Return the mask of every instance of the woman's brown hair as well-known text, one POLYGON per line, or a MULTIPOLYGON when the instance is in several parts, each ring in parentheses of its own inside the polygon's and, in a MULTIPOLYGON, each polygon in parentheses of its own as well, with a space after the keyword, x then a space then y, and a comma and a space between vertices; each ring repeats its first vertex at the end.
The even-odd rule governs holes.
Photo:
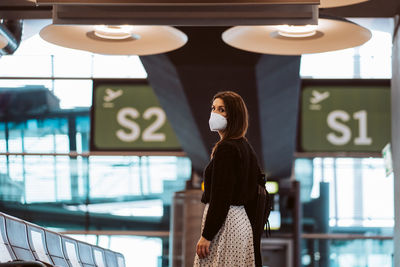
POLYGON ((213 103, 215 99, 219 98, 223 100, 225 108, 227 115, 227 125, 223 132, 222 139, 218 141, 212 149, 211 158, 214 154, 215 150, 220 143, 225 140, 232 139, 238 139, 246 136, 248 125, 248 111, 246 106, 241 96, 233 91, 222 91, 224 92, 219 92, 213 97, 212 102, 213 103))

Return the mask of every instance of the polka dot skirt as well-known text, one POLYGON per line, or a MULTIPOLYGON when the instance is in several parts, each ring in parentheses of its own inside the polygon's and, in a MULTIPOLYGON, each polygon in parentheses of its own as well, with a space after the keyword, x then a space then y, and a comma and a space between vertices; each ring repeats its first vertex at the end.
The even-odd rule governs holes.
MULTIPOLYGON (((255 267, 255 262, 253 240, 253 235, 251 225, 245 210, 244 206, 230 206, 226 219, 221 228, 211 242, 210 247, 210 253, 207 258, 200 259, 196 253, 194 263, 194 267, 255 267)), ((209 204, 206 204, 203 216, 201 229, 203 230, 209 204)))

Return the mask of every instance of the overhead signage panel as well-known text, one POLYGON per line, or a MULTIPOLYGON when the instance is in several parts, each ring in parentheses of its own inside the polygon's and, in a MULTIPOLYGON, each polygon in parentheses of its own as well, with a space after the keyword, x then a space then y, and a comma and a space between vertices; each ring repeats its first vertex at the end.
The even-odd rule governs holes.
POLYGON ((390 88, 385 86, 308 86, 303 88, 302 95, 301 124, 300 128, 301 150, 307 152, 381 152, 384 146, 390 141, 391 133, 390 88))
POLYGON ((163 0, 152 0, 148 1, 138 0, 102 1, 50 0, 38 0, 39 5, 53 5, 53 24, 68 25, 158 25, 191 26, 226 26, 249 25, 279 25, 284 24, 297 25, 318 24, 318 10, 319 1, 313 0, 285 0, 246 0, 242 1, 236 0, 203 0, 205 1, 193 0, 186 1, 180 0, 169 1, 163 0))
POLYGON ((93 93, 91 147, 91 151, 180 151, 181 147, 169 122, 164 111, 161 107, 155 94, 150 86, 144 83, 138 84, 132 84, 132 81, 128 82, 98 81, 94 80, 93 93))
POLYGON ((213 4, 258 4, 256 3, 265 4, 318 4, 321 2, 318 0, 215 0, 201 0, 203 1, 195 0, 151 0, 147 1, 141 0, 116 0, 112 1, 100 0, 86 0, 82 1, 74 0, 35 0, 39 4, 64 4, 87 5, 139 5, 160 4, 171 5, 175 4, 186 5, 196 4, 194 5, 213 4))

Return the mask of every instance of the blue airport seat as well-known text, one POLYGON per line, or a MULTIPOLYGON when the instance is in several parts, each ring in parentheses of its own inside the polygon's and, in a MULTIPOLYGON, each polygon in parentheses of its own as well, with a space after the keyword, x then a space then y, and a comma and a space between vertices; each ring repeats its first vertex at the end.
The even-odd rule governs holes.
POLYGON ((115 252, 117 259, 118 267, 125 267, 125 260, 124 256, 120 253, 115 252))
POLYGON ((17 260, 30 261, 35 261, 35 258, 29 247, 27 235, 27 228, 25 224, 22 220, 18 220, 15 218, 5 217, 5 223, 7 235, 10 245, 15 255, 17 260))
POLYGON ((95 266, 98 267, 106 267, 105 254, 104 249, 100 248, 101 247, 92 246, 93 255, 95 262, 95 266))
POLYGON ((35 262, 25 261, 14 261, 16 262, 4 263, 0 263, 0 267, 45 267, 47 266, 39 262, 33 261, 35 262))
POLYGON ((62 236, 62 243, 64 255, 70 267, 83 267, 83 266, 80 260, 77 242, 76 240, 62 236))
POLYGON ((125 260, 122 254, 70 238, 28 222, 19 219, 0 212, 0 267, 44 267, 48 266, 63 267, 125 267, 125 260))
POLYGON ((78 242, 78 248, 80 260, 84 267, 95 267, 95 265, 92 252, 92 248, 90 245, 80 242, 78 242))
POLYGON ((46 230, 45 233, 47 248, 50 256, 52 260, 56 266, 65 267, 69 267, 69 265, 66 260, 63 252, 62 245, 61 237, 59 234, 46 230))
POLYGON ((105 250, 106 266, 109 267, 118 267, 118 264, 116 254, 114 252, 107 250, 105 250))
POLYGON ((1 213, 0 215, 0 263, 2 263, 12 261, 16 259, 16 258, 10 246, 7 236, 5 228, 5 219, 3 215, 1 213))
POLYGON ((33 252, 35 259, 39 261, 47 264, 54 265, 54 264, 49 255, 47 248, 45 234, 45 230, 36 226, 31 225, 27 223, 27 225, 28 239, 31 250, 33 252))

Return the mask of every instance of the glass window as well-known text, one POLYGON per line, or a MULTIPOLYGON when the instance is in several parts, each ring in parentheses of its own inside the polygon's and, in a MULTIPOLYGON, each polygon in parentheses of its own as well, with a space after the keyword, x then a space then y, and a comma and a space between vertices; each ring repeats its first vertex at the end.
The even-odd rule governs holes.
POLYGON ((95 54, 85 51, 67 48, 55 45, 47 42, 42 39, 37 32, 43 27, 51 23, 51 20, 24 20, 24 38, 16 52, 12 55, 8 56, 3 56, 0 62, 0 76, 7 77, 53 77, 90 78, 94 77, 99 78, 146 78, 147 74, 138 56, 111 56, 95 54))
POLYGON ((27 126, 24 130, 24 152, 41 153, 65 153, 69 152, 68 127, 68 123, 67 119, 63 118, 58 118, 54 119, 43 119, 39 120, 35 119, 31 119, 26 122, 27 126))
POLYGON ((363 266, 376 266, 389 267, 393 266, 392 261, 393 246, 392 241, 370 240, 350 240, 344 241, 340 240, 336 240, 331 242, 331 252, 332 266, 344 267, 363 266))
POLYGON ((76 119, 76 127, 77 133, 76 138, 77 148, 77 152, 80 153, 89 151, 89 147, 90 127, 90 118, 87 116, 77 116, 76 119))
POLYGON ((0 151, 5 152, 7 152, 7 148, 6 139, 5 140, 6 136, 6 123, 2 122, 0 122, 0 151))
POLYGON ((191 169, 189 160, 178 157, 134 157, 130 156, 122 157, 115 156, 111 157, 99 156, 97 157, 90 157, 90 191, 92 197, 111 197, 116 195, 137 196, 152 196, 158 198, 163 198, 172 197, 170 189, 175 190, 178 188, 184 188, 186 179, 190 176, 191 169), (185 174, 181 174, 180 168, 184 170, 185 174))
POLYGON ((54 66, 54 77, 77 77, 75 78, 84 77, 91 77, 93 69, 92 68, 92 55, 88 53, 78 54, 72 54, 70 55, 53 55, 52 58, 54 66))
POLYGON ((329 261, 329 267, 345 267, 366 266, 393 267, 393 240, 358 240, 350 239, 348 240, 307 240, 306 247, 302 247, 302 262, 303 266, 321 265, 320 257, 330 257, 325 259, 325 263, 329 261), (311 264, 311 257, 314 257, 314 264, 311 264), (323 252, 324 248, 329 248, 323 252), (323 254, 328 252, 329 255, 323 254))
POLYGON ((301 60, 300 74, 302 78, 321 78, 325 79, 332 78, 354 78, 354 49, 346 49, 337 51, 322 53, 302 55, 301 60))
POLYGON ((48 156, 44 156, 40 157, 34 156, 24 156, 23 159, 24 176, 23 178, 25 182, 25 203, 40 202, 52 202, 56 200, 55 193, 55 183, 56 179, 55 176, 57 173, 55 169, 56 165, 58 165, 54 163, 55 158, 48 156))
POLYGON ((369 29, 372 34, 372 38, 366 43, 359 47, 323 53, 309 54, 302 55, 301 61, 300 74, 302 78, 320 78, 324 79, 329 78, 382 78, 391 79, 391 68, 392 36, 394 26, 394 22, 393 18, 348 18, 349 20, 369 29))
POLYGON ((60 107, 64 109, 69 109, 77 107, 90 107, 92 104, 92 80, 54 80, 54 93, 60 100, 60 107))
POLYGON ((109 249, 123 254, 125 259, 125 266, 136 266, 157 267, 161 266, 162 248, 162 238, 142 236, 123 236, 115 235, 111 236, 103 235, 98 236, 92 235, 68 235, 73 238, 109 249))
MULTIPOLYGON (((316 199, 320 197, 319 186, 320 182, 329 182, 330 227, 386 227, 390 228, 394 226, 394 206, 393 175, 386 177, 384 163, 382 158, 313 158, 312 185, 303 185, 307 188, 301 190, 301 194, 308 193, 312 199, 316 199)), ((307 181, 310 172, 296 171, 296 178, 302 182, 307 181)), ((304 162, 300 159, 296 159, 296 168, 304 169, 304 162)), ((307 198, 302 196, 302 202, 305 203, 307 198)))
POLYGON ((51 57, 48 55, 32 55, 26 56, 10 55, 6 55, 1 57, 0 64, 0 76, 7 77, 50 77, 52 72, 51 57))
POLYGON ((90 189, 91 197, 112 197, 122 195, 145 195, 144 182, 146 179, 142 173, 143 166, 139 164, 139 157, 121 157, 117 156, 113 157, 105 157, 99 156, 99 157, 90 157, 90 189))
POLYGON ((44 79, 35 79, 31 80, 27 79, 14 79, 16 80, 10 79, 1 79, 0 77, 0 87, 7 88, 8 86, 11 90, 12 89, 16 87, 23 87, 31 85, 39 87, 45 87, 49 89, 50 90, 52 90, 53 86, 53 84, 52 80, 44 79))
POLYGON ((394 185, 393 174, 387 177, 386 176, 384 164, 382 159, 371 158, 369 159, 363 159, 362 178, 363 176, 363 207, 364 217, 369 219, 363 221, 363 226, 370 227, 380 226, 385 227, 393 227, 394 207, 394 185))
POLYGON ((22 123, 18 123, 10 122, 8 123, 9 131, 9 137, 8 142, 9 152, 23 152, 23 143, 24 129, 24 124, 22 123))
POLYGON ((387 32, 377 31, 373 31, 374 38, 355 51, 358 52, 359 59, 360 71, 360 78, 391 78, 391 68, 392 64, 391 60, 392 42, 392 34, 387 32))
POLYGON ((361 184, 355 184, 354 175, 354 170, 353 159, 343 158, 345 159, 337 159, 336 170, 337 175, 336 176, 337 192, 335 193, 336 197, 332 199, 337 206, 337 220, 338 226, 351 226, 356 224, 355 217, 355 193, 361 190, 355 190, 356 188, 360 189, 361 184))
POLYGON ((101 240, 103 238, 100 238, 100 244, 102 244, 104 241, 109 243, 109 248, 112 250, 117 251, 123 254, 125 258, 125 262, 126 266, 141 266, 156 267, 161 266, 160 261, 162 253, 162 243, 161 238, 147 237, 114 236, 109 237, 110 240, 101 240))
POLYGON ((146 78, 147 74, 138 56, 115 56, 101 55, 95 54, 93 57, 93 77, 114 78, 146 78))
MULTIPOLYGON (((23 165, 23 158, 18 156, 9 156, 8 159, 7 163, 9 167, 8 168, 9 172, 8 173, 9 178, 13 181, 17 181, 16 185, 18 184, 19 187, 22 188, 20 183, 18 182, 23 182, 23 176, 24 170, 23 165)), ((22 186, 24 186, 23 183, 22 186)))
POLYGON ((85 157, 53 156, 45 155, 39 156, 33 155, 29 156, 17 155, 18 156, 0 157, 0 166, 5 166, 1 170, 0 175, 6 179, 13 181, 9 186, 0 188, 1 194, 5 199, 15 199, 24 203, 45 203, 52 202, 77 203, 64 208, 76 211, 80 210, 92 213, 106 213, 119 216, 147 216, 160 217, 164 216, 164 206, 170 206, 174 192, 184 189, 186 180, 190 177, 191 163, 189 159, 178 157, 148 157, 122 156, 91 156, 89 160, 85 157))

